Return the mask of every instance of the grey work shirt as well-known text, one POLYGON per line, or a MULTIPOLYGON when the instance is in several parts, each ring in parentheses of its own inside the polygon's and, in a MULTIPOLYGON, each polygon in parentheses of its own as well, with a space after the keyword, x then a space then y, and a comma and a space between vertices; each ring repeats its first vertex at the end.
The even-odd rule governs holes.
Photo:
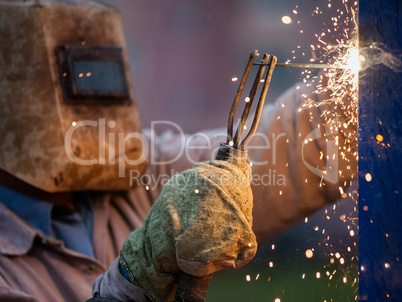
POLYGON ((84 254, 90 257, 94 257, 93 244, 93 213, 89 196, 89 192, 78 192, 74 194, 75 206, 75 212, 66 206, 57 206, 51 203, 44 201, 35 199, 0 185, 0 190, 1 202, 22 219, 34 228, 39 230, 45 235, 63 241, 65 247, 84 254))
POLYGON ((116 258, 125 239, 132 230, 140 226, 151 206, 152 200, 142 187, 128 193, 92 194, 92 201, 94 216, 94 232, 93 243, 95 259, 86 255, 65 247, 62 241, 53 238, 34 228, 8 209, 4 204, 0 203, 0 301, 85 301, 91 297, 93 283, 98 275, 106 271, 116 258))

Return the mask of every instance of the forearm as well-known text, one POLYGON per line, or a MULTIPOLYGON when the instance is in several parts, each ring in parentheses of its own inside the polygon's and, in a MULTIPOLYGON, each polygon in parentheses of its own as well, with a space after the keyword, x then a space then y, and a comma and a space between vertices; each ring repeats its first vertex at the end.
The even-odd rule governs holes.
MULTIPOLYGON (((342 195, 339 187, 348 186, 356 173, 356 156, 353 142, 347 142, 348 136, 347 130, 352 133, 353 129, 345 129, 334 134, 327 135, 326 124, 322 117, 324 106, 315 107, 299 111, 303 104, 305 98, 303 94, 307 95, 311 94, 312 89, 304 87, 297 89, 293 87, 284 93, 275 104, 267 104, 263 110, 257 133, 248 146, 249 160, 252 164, 253 176, 251 183, 254 197, 254 219, 253 228, 260 244, 268 241, 278 234, 328 203, 333 202, 342 195), (342 148, 349 144, 352 149, 346 152, 342 148), (336 148, 336 153, 329 154, 330 148, 336 148), (328 167, 327 175, 319 175, 328 167), (331 161, 337 164, 331 167, 331 161), (331 160, 335 155, 335 162, 331 160)), ((195 162, 214 158, 220 142, 226 141, 226 129, 222 128, 198 133, 191 136, 178 133, 165 134, 161 136, 153 135, 152 141, 148 131, 148 137, 154 151, 149 172, 154 175, 153 179, 163 179, 160 174, 169 176, 191 166, 195 162)), ((340 108, 336 108, 329 106, 328 109, 337 116, 338 121, 342 124, 347 118, 340 108)), ((156 188, 156 192, 160 192, 161 186, 149 186, 156 188)))
POLYGON ((348 130, 342 126, 347 118, 342 110, 334 104, 316 107, 300 109, 304 102, 303 92, 293 89, 285 93, 276 103, 265 107, 258 132, 265 135, 261 138, 256 138, 253 146, 266 146, 248 151, 250 160, 254 162, 252 187, 254 196, 254 231, 260 244, 268 241, 289 227, 295 224, 323 206, 337 200, 350 184, 357 171, 356 152, 353 141, 347 141, 349 134, 353 137, 353 124, 348 130), (334 123, 327 123, 322 116, 325 111, 332 115, 334 123), (343 152, 346 146, 352 148, 347 152, 343 152), (262 139, 267 138, 268 143, 262 139))

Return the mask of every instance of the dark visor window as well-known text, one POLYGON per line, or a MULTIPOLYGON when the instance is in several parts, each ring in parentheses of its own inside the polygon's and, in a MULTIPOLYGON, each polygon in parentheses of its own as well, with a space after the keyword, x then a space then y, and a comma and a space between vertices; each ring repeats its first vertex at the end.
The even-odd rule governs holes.
POLYGON ((73 62, 75 77, 78 90, 89 91, 109 92, 118 91, 123 92, 125 89, 124 80, 122 76, 123 72, 122 72, 121 67, 117 62, 105 61, 83 60, 78 60, 73 62))
POLYGON ((75 104, 126 104, 131 102, 128 90, 127 78, 122 56, 122 48, 117 46, 86 46, 64 45, 56 49, 59 65, 62 88, 65 102, 75 104))

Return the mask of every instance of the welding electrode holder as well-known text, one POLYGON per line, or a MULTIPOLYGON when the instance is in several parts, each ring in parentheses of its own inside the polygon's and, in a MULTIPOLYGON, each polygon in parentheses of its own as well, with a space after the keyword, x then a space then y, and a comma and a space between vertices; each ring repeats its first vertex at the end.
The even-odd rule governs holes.
POLYGON ((271 56, 265 53, 260 63, 254 62, 258 54, 258 50, 254 50, 250 55, 248 62, 246 67, 233 103, 229 115, 227 133, 227 140, 226 144, 222 143, 217 154, 216 159, 224 159, 233 156, 236 151, 242 152, 253 136, 256 131, 258 125, 268 89, 277 60, 276 56, 271 56), (259 66, 259 68, 248 96, 246 99, 246 104, 237 128, 235 135, 233 136, 234 131, 233 126, 235 113, 252 67, 252 66, 259 66), (240 141, 243 130, 259 86, 263 78, 265 70, 268 65, 268 70, 265 75, 263 87, 259 99, 252 124, 249 132, 242 141, 240 141))
MULTIPOLYGON (((250 72, 253 65, 258 65, 254 63, 258 51, 254 50, 251 54, 237 92, 229 115, 228 130, 228 139, 226 143, 221 143, 217 154, 216 159, 230 162, 241 169, 246 164, 247 152, 243 150, 252 138, 257 128, 272 75, 277 59, 275 56, 271 56, 264 54, 262 61, 265 65, 260 65, 251 89, 235 135, 232 141, 233 134, 233 122, 236 110, 245 85, 250 72), (265 70, 268 65, 269 67, 264 79, 264 84, 260 95, 255 114, 250 131, 245 137, 243 141, 240 142, 241 135, 260 83, 263 78, 265 70)), ((206 296, 209 285, 212 275, 202 276, 192 276, 182 271, 179 276, 178 285, 175 295, 175 301, 204 301, 206 296)))

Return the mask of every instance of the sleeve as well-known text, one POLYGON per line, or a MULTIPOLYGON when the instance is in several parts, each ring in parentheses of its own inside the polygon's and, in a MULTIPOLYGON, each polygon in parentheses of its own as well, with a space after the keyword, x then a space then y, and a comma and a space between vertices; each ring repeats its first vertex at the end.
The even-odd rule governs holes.
POLYGON ((0 301, 17 302, 38 302, 40 301, 36 298, 28 294, 23 292, 16 289, 11 288, 7 285, 6 285, 4 281, 0 277, 0 301))
MULTIPOLYGON (((340 132, 340 127, 347 118, 342 110, 333 104, 301 109, 307 96, 315 97, 311 88, 296 85, 284 93, 277 101, 264 107, 257 132, 247 147, 254 174, 251 183, 254 197, 253 228, 259 244, 263 244, 284 230, 325 205, 334 201, 341 196, 344 186, 348 186, 357 169, 356 156, 356 148, 347 140, 355 129, 344 129, 340 132), (322 114, 333 115, 333 124, 323 121, 322 114), (346 147, 349 152, 343 152, 346 147)), ((159 135, 150 130, 143 131, 149 142, 149 158, 148 177, 152 194, 158 195, 167 179, 178 172, 191 167, 197 162, 214 159, 220 142, 226 141, 226 128, 215 129, 187 135, 177 126, 177 133, 167 131, 159 135)), ((221 120, 227 120, 225 115, 221 120)))
POLYGON ((119 301, 112 299, 106 299, 98 297, 94 297, 89 299, 85 302, 121 302, 123 301, 119 301))
POLYGON ((148 301, 141 290, 132 283, 125 278, 123 276, 120 272, 119 265, 119 258, 118 256, 109 268, 109 270, 98 276, 93 285, 92 291, 93 293, 93 300, 89 300, 90 302, 99 301, 120 301, 124 302, 129 301, 144 302, 148 301))

